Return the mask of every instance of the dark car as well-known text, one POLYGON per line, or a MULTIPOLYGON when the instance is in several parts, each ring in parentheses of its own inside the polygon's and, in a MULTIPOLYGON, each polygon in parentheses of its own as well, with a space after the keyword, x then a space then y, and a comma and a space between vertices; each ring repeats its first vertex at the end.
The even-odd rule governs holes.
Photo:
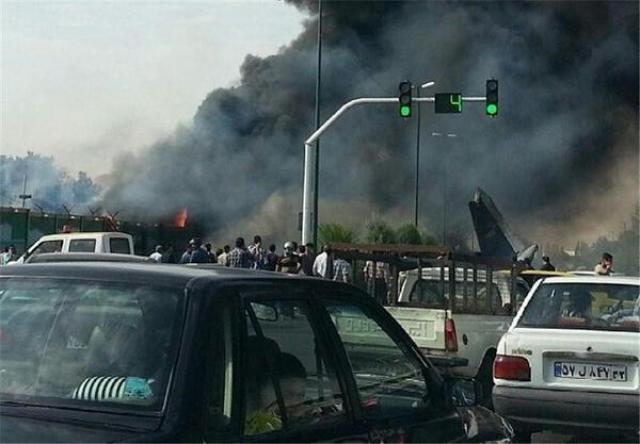
POLYGON ((502 418, 481 407, 467 406, 464 385, 444 381, 436 369, 424 359, 403 329, 371 298, 350 286, 329 281, 242 270, 168 266, 142 263, 68 263, 17 265, 0 269, 0 442, 90 442, 123 441, 152 442, 288 442, 316 441, 385 442, 509 441, 511 428, 502 418))

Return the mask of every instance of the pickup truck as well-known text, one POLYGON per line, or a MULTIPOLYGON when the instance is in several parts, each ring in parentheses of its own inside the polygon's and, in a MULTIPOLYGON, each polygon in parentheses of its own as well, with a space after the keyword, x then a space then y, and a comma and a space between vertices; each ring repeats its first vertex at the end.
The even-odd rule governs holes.
POLYGON ((399 274, 399 294, 396 304, 386 308, 408 333, 424 354, 436 365, 446 369, 454 375, 475 378, 482 384, 485 399, 490 399, 492 383, 492 367, 498 342, 511 323, 515 309, 524 299, 529 289, 528 284, 521 278, 511 278, 511 271, 496 271, 476 268, 441 266, 422 268, 420 275, 417 268, 399 274))
POLYGON ((133 239, 130 234, 119 232, 75 232, 71 233, 62 233, 43 236, 30 247, 27 251, 14 262, 19 263, 23 263, 29 258, 34 255, 45 253, 114 253, 132 255, 134 254, 134 248, 133 239))

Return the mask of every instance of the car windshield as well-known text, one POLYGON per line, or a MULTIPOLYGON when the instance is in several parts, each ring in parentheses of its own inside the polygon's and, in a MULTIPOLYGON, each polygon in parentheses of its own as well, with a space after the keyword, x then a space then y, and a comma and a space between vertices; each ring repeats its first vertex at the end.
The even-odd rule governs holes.
POLYGON ((532 296, 518 324, 519 327, 549 328, 564 329, 586 329, 639 332, 640 315, 640 286, 628 284, 568 283, 542 284, 532 296))
POLYGON ((51 405, 66 404, 123 407, 145 410, 159 410, 163 403, 167 384, 176 353, 183 298, 180 289, 82 280, 8 278, 0 280, 0 399, 6 401, 51 405))

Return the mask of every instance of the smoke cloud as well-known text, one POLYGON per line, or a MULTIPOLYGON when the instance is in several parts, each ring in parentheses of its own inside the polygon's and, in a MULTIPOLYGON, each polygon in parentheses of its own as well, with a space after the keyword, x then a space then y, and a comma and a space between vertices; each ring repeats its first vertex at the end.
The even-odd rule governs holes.
MULTIPOLYGON (((489 192, 517 232, 538 242, 598 235, 617 227, 630 215, 638 200, 638 2, 345 2, 324 0, 321 111, 323 121, 348 99, 359 97, 396 97, 398 82, 407 79, 417 84, 434 79, 436 86, 422 92, 461 92, 467 96, 483 96, 485 80, 492 77, 500 80, 500 112, 497 118, 486 117, 482 104, 465 103, 462 115, 434 114, 431 106, 422 106, 420 215, 422 224, 434 233, 440 233, 446 189, 450 225, 471 229, 466 205, 477 185, 489 192), (431 137, 431 132, 456 133, 457 138, 431 137)), ((314 130, 317 14, 315 0, 290 1, 311 15, 302 34, 277 54, 266 58, 246 56, 238 86, 212 91, 197 109, 191 126, 178 129, 171 137, 157 142, 138 156, 123 156, 112 171, 111 186, 104 196, 104 206, 137 217, 157 218, 172 215, 184 207, 220 239, 258 233, 278 239, 298 237, 298 212, 301 207, 303 142, 314 130)), ((320 222, 358 223, 376 212, 409 223, 413 217, 416 138, 416 117, 402 121, 394 105, 379 105, 353 109, 321 138, 320 222)))

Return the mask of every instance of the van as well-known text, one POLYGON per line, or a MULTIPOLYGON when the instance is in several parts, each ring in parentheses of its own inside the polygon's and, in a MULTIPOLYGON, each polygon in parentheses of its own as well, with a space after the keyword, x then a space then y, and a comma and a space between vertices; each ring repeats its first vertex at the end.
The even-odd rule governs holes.
POLYGON ((130 255, 134 254, 133 239, 130 234, 119 232, 77 232, 73 233, 64 233, 48 235, 43 236, 30 247, 15 263, 22 263, 31 256, 43 253, 111 253, 126 254, 130 255))

